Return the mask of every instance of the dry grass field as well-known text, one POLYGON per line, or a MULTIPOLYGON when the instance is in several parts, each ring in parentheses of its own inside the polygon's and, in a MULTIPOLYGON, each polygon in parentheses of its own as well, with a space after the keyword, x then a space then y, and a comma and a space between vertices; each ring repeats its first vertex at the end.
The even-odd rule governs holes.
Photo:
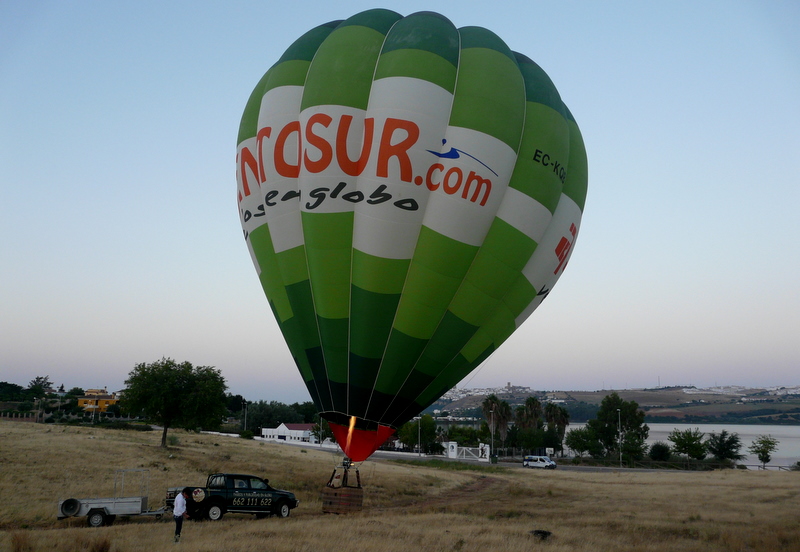
POLYGON ((655 473, 624 470, 597 472, 567 470, 535 471, 512 467, 459 471, 373 459, 360 466, 366 494, 363 513, 339 516, 322 514, 319 493, 339 457, 312 447, 304 448, 177 431, 178 444, 166 450, 158 448, 160 433, 126 431, 2 422, 0 426, 0 551, 23 552, 153 552, 175 550, 242 552, 267 550, 283 552, 368 551, 427 552, 502 550, 506 552, 532 551, 791 551, 800 549, 800 473, 743 471, 655 473), (169 516, 161 520, 148 517, 118 518, 112 527, 88 528, 85 518, 56 519, 57 500, 72 497, 113 496, 114 470, 125 468, 150 468, 150 508, 161 506, 167 486, 204 484, 206 475, 217 470, 252 473, 269 478, 274 486, 294 491, 302 502, 287 520, 230 514, 218 522, 185 523, 181 544, 172 543, 173 525, 169 516), (537 528, 553 533, 544 542, 531 533, 537 528))

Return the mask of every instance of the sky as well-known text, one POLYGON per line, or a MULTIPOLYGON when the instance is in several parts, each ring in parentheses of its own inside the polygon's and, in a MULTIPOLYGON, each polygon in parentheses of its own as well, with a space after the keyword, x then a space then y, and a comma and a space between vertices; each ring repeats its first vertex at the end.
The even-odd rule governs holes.
POLYGON ((309 401, 309 397, 267 304, 242 237, 235 197, 235 155, 238 125, 247 98, 260 77, 295 39, 312 27, 375 7, 387 7, 404 15, 423 10, 438 11, 459 26, 476 25, 490 29, 546 70, 581 128, 588 155, 589 187, 580 234, 567 270, 545 302, 494 355, 458 385, 469 387, 528 386, 534 389, 600 390, 673 385, 787 386, 800 384, 800 216, 800 33, 800 4, 791 0, 638 2, 534 1, 477 2, 401 1, 203 2, 6 0, 0 4, 0 380, 24 385, 41 374, 66 387, 121 389, 134 366, 168 357, 220 369, 231 391, 250 400, 309 401))

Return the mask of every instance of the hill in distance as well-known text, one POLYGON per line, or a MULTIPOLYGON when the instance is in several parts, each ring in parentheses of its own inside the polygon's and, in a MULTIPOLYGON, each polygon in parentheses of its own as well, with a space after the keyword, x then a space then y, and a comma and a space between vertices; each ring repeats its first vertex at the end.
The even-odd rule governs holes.
POLYGON ((586 391, 538 391, 510 384, 503 388, 469 390, 455 388, 429 408, 428 412, 445 411, 451 415, 475 414, 485 397, 493 393, 513 407, 523 404, 528 397, 535 396, 541 401, 555 402, 570 410, 573 421, 583 421, 584 416, 572 416, 576 413, 598 407, 605 396, 615 392, 625 401, 635 401, 646 412, 646 422, 709 423, 787 424, 800 424, 800 387, 754 388, 732 387, 697 388, 692 386, 661 387, 657 388, 586 391))

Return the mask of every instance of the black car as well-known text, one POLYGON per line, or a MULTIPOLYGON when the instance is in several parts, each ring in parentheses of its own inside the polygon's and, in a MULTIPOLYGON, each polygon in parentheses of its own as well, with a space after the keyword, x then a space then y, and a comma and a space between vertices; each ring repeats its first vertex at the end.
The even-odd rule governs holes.
MULTIPOLYGON (((260 518, 274 515, 284 518, 289 516, 290 511, 298 506, 299 501, 292 492, 272 488, 267 480, 253 475, 217 473, 209 475, 206 487, 188 487, 191 493, 187 503, 187 512, 192 519, 204 518, 212 520, 220 520, 225 513, 239 513, 254 514, 260 518)), ((167 506, 172 509, 175 497, 186 487, 173 487, 167 491, 167 506)))

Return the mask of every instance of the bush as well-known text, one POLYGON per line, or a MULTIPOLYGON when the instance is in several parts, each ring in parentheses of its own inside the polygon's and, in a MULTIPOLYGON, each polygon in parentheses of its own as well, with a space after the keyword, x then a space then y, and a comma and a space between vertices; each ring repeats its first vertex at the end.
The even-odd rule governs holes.
POLYGON ((649 451, 648 455, 652 460, 657 461, 669 461, 671 456, 671 450, 670 446, 666 443, 659 441, 652 444, 649 451))
POLYGON ((250 430, 246 430, 239 433, 240 438, 244 439, 248 439, 253 440, 254 436, 253 432, 250 430))

